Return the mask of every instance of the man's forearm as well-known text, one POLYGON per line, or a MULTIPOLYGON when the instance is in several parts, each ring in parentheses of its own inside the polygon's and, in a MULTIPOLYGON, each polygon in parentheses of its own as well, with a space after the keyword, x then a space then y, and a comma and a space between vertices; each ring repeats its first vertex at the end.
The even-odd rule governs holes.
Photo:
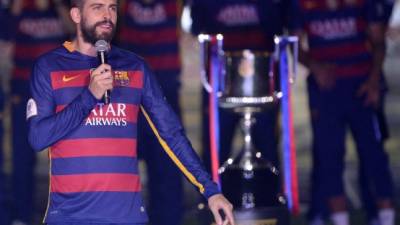
POLYGON ((375 79, 379 80, 382 72, 383 64, 385 56, 386 47, 384 34, 385 32, 384 26, 380 24, 374 24, 369 26, 369 36, 371 48, 372 56, 372 66, 370 72, 370 79, 375 79))
POLYGON ((372 44, 372 53, 373 59, 372 66, 370 74, 370 78, 373 79, 378 79, 379 81, 380 76, 381 76, 385 54, 386 46, 384 41, 381 42, 372 44))
POLYGON ((62 138, 67 135, 72 131, 77 128, 88 115, 93 108, 97 101, 88 90, 84 90, 81 95, 77 97, 74 101, 69 104, 61 111, 55 114, 48 116, 43 116, 39 115, 32 117, 29 121, 29 132, 28 139, 31 146, 35 151, 40 151, 48 147, 58 141, 62 138))

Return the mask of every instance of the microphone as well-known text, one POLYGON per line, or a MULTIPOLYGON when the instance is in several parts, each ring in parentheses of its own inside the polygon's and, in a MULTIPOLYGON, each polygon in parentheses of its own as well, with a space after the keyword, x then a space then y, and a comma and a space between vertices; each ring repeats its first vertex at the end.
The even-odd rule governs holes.
MULTIPOLYGON (((98 40, 95 44, 95 48, 97 52, 98 59, 101 65, 102 64, 107 63, 107 59, 106 55, 109 49, 109 47, 108 43, 104 40, 98 40)), ((111 91, 107 89, 103 97, 103 102, 104 104, 108 104, 110 103, 110 99, 111 91)))

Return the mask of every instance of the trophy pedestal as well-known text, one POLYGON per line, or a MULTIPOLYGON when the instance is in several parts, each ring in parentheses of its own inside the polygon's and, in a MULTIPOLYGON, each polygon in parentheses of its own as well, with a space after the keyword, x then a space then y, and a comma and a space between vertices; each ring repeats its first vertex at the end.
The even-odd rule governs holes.
POLYGON ((279 175, 279 170, 274 165, 263 158, 261 152, 257 152, 253 146, 250 133, 252 125, 257 121, 253 118, 253 114, 259 112, 260 109, 250 107, 236 110, 244 115, 241 121, 241 126, 244 140, 244 144, 239 154, 234 159, 230 158, 223 164, 219 170, 222 186, 222 192, 229 200, 233 204, 235 211, 235 218, 238 225, 289 225, 289 213, 286 204, 286 200, 284 196, 281 192, 281 181, 279 175))
POLYGON ((284 196, 280 193, 281 189, 279 174, 278 170, 274 165, 263 158, 261 152, 256 152, 252 143, 251 132, 251 127, 257 121, 253 117, 253 113, 257 112, 255 108, 244 108, 240 111, 243 113, 243 117, 241 121, 241 126, 244 140, 244 144, 239 154, 234 159, 230 158, 223 164, 219 170, 222 184, 222 190, 225 196, 229 199, 236 209, 249 209, 261 207, 269 207, 282 206, 286 204, 284 196))
POLYGON ((289 212, 286 206, 276 206, 274 207, 267 207, 257 208, 249 210, 235 210, 234 213, 235 220, 237 225, 290 225, 289 216, 289 212))

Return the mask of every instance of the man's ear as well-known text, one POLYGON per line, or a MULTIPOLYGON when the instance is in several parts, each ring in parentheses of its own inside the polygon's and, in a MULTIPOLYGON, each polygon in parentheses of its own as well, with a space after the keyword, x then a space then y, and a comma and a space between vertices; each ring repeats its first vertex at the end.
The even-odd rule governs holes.
POLYGON ((74 7, 70 9, 70 15, 72 20, 75 24, 79 24, 81 21, 81 13, 78 7, 74 7))

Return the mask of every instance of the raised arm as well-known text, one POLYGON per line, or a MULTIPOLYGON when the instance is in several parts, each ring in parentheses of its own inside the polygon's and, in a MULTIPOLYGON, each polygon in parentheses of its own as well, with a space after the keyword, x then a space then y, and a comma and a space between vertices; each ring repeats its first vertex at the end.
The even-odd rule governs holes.
POLYGON ((29 124, 29 134, 28 138, 31 145, 36 151, 40 151, 48 147, 67 135, 79 126, 88 115, 97 102, 95 98, 88 89, 84 89, 80 95, 79 95, 60 112, 56 113, 56 106, 50 79, 50 75, 46 67, 45 63, 40 63, 35 65, 33 71, 30 83, 32 98, 28 101, 27 108, 27 117, 29 124))
POLYGON ((104 64, 100 66, 92 72, 89 87, 83 89, 81 93, 60 112, 56 112, 56 105, 51 84, 47 62, 43 60, 34 66, 31 82, 31 90, 32 98, 28 101, 27 110, 27 118, 29 122, 29 134, 28 138, 31 145, 36 151, 40 151, 50 146, 75 130, 84 120, 95 106, 106 90, 112 88, 111 70, 107 70, 109 66, 104 64), (105 70, 108 72, 100 72, 105 70))

